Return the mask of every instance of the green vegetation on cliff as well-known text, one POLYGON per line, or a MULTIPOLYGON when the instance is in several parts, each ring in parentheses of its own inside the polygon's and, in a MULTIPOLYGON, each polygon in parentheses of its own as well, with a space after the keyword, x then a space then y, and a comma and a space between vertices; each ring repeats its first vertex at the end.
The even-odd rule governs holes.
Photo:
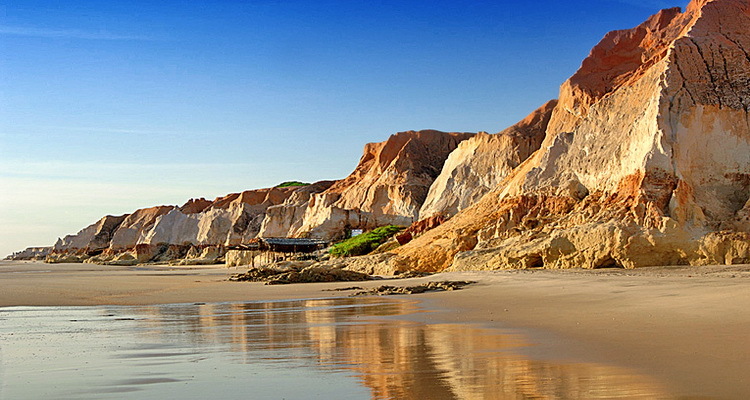
POLYGON ((288 187, 299 186, 307 186, 311 184, 303 182, 297 181, 287 181, 280 183, 280 184, 274 187, 279 188, 288 187))
POLYGON ((369 253, 375 249, 389 238, 405 228, 388 224, 373 230, 351 238, 334 245, 330 250, 330 254, 335 257, 353 256, 364 255, 369 253))

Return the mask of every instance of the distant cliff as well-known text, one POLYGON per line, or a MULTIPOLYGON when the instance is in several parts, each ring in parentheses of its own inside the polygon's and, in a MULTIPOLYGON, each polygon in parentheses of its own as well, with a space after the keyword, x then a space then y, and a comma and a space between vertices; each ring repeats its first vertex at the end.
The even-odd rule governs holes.
POLYGON ((342 238, 352 229, 369 229, 388 224, 409 225, 417 220, 419 210, 433 181, 438 175, 446 158, 462 140, 471 137, 472 133, 448 133, 436 131, 411 131, 394 134, 385 142, 368 144, 358 165, 352 174, 340 181, 323 181, 301 186, 296 185, 253 190, 228 195, 214 200, 192 199, 182 206, 159 206, 137 210, 123 216, 107 216, 77 233, 58 240, 47 258, 47 262, 89 262, 126 265, 147 262, 160 262, 181 260, 185 263, 208 263, 220 261, 227 246, 247 243, 257 237, 313 237, 327 239, 342 238))
POLYGON ((21 251, 15 252, 5 257, 5 260, 35 260, 33 261, 45 260, 46 256, 52 251, 52 246, 46 246, 42 247, 29 247, 21 251))
POLYGON ((48 258, 49 262, 77 262, 82 261, 123 264, 152 261, 167 261, 191 256, 195 263, 204 262, 215 262, 223 253, 224 247, 245 242, 257 236, 267 209, 272 206, 280 205, 299 190, 306 190, 306 185, 252 190, 220 197, 212 201, 204 199, 192 199, 182 206, 160 206, 136 210, 132 213, 120 216, 107 216, 77 233, 58 240, 48 258))

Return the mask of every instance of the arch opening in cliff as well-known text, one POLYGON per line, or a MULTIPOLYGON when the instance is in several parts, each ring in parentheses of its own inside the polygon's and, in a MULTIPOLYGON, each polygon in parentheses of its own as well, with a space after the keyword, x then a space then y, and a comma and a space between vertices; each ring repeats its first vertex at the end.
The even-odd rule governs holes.
POLYGON ((545 265, 542 256, 538 254, 534 254, 527 257, 526 256, 525 264, 526 264, 525 268, 528 269, 543 269, 545 265))
POLYGON ((597 261, 593 268, 596 269, 625 269, 624 265, 618 261, 610 255, 607 256, 597 261))
POLYGON ((238 245, 230 246, 227 248, 225 265, 228 267, 233 267, 247 265, 253 267, 266 265, 282 261, 297 261, 318 260, 319 256, 317 253, 321 251, 328 246, 329 242, 324 240, 301 238, 257 238, 247 243, 238 245))

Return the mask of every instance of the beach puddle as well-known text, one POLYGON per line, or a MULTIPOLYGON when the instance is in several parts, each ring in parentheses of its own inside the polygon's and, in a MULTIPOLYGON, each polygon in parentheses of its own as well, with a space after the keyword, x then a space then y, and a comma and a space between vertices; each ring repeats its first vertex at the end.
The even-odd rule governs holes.
POLYGON ((166 398, 257 399, 549 399, 674 398, 651 378, 622 369, 598 364, 554 363, 524 357, 522 349, 528 345, 521 335, 467 325, 421 323, 408 320, 408 315, 421 312, 411 300, 370 297, 293 301, 167 305, 132 307, 0 307, 0 399, 162 399, 166 398))

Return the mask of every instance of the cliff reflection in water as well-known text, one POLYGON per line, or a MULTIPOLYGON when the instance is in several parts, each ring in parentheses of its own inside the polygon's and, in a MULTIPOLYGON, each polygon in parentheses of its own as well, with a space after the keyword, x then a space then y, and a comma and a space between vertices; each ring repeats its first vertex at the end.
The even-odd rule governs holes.
POLYGON ((524 357, 518 350, 526 344, 521 336, 472 326, 451 324, 425 324, 402 319, 397 316, 420 312, 413 302, 376 298, 338 299, 231 304, 217 304, 149 307, 142 310, 153 317, 139 322, 149 324, 145 332, 162 340, 171 335, 173 340, 186 340, 196 343, 229 345, 237 362, 250 363, 278 361, 284 367, 310 367, 353 374, 371 392, 372 399, 487 399, 532 398, 540 399, 673 398, 651 378, 610 366, 577 363, 555 364, 524 357))

